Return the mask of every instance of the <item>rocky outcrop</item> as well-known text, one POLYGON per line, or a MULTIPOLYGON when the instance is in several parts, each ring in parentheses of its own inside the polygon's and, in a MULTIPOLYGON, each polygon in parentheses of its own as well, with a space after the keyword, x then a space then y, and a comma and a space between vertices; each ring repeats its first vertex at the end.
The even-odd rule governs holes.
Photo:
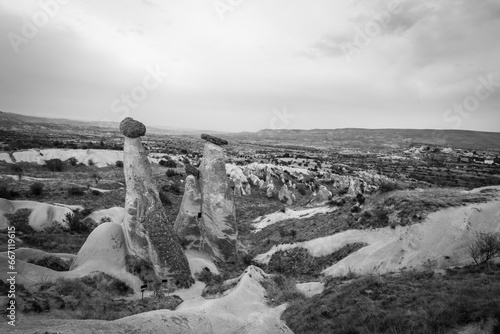
POLYGON ((359 193, 363 194, 364 192, 364 186, 363 181, 357 178, 351 178, 350 181, 349 185, 348 194, 351 195, 355 196, 359 193))
POLYGON ((280 190, 278 194, 279 200, 287 204, 287 205, 291 205, 295 199, 295 197, 291 191, 290 192, 286 184, 284 184, 280 190))
POLYGON ((205 144, 202 163, 199 168, 200 172, 200 177, 199 181, 201 192, 202 209, 201 226, 203 238, 202 250, 210 255, 215 259, 224 261, 228 261, 232 259, 236 256, 236 250, 237 230, 236 226, 234 204, 232 190, 228 185, 224 157, 224 153, 222 147, 209 142, 205 144))
POLYGON ((238 177, 237 176, 234 180, 234 195, 239 196, 244 195, 245 193, 243 188, 241 179, 238 177))
POLYGON ((317 193, 317 200, 321 202, 324 202, 332 198, 332 193, 323 185, 321 185, 317 193))
POLYGON ((246 183, 245 185, 245 189, 244 187, 246 194, 247 195, 251 195, 251 187, 249 183, 246 183))
POLYGON ((206 134, 202 134, 201 137, 202 139, 219 146, 228 145, 228 141, 223 139, 206 134))
POLYGON ((273 197, 275 187, 273 183, 272 182, 268 184, 267 187, 266 191, 266 195, 268 198, 272 198, 272 195, 273 197))
POLYGON ((120 129, 125 136, 124 147, 124 170, 126 182, 125 218, 123 222, 124 235, 130 252, 129 261, 141 261, 151 266, 158 281, 169 279, 182 286, 189 286, 192 280, 188 262, 172 226, 168 221, 156 187, 153 181, 151 167, 139 137, 145 133, 145 125, 130 118, 126 118, 120 125, 120 129))
POLYGON ((186 177, 185 186, 185 190, 178 215, 174 224, 174 230, 181 240, 185 241, 185 247, 188 249, 194 249, 200 251, 203 243, 202 238, 202 233, 200 229, 201 209, 201 195, 197 179, 192 174, 186 177))

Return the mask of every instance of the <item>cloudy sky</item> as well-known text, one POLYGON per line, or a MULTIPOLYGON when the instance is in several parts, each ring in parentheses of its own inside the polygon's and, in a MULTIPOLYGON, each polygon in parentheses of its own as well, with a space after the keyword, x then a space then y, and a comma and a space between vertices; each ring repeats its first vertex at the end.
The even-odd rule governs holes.
POLYGON ((128 115, 147 124, 181 128, 233 131, 255 131, 265 128, 454 128, 500 132, 500 0, 404 0, 386 1, 364 0, 41 0, 0 0, 0 111, 48 117, 59 117, 99 121, 109 120, 118 121, 128 115))

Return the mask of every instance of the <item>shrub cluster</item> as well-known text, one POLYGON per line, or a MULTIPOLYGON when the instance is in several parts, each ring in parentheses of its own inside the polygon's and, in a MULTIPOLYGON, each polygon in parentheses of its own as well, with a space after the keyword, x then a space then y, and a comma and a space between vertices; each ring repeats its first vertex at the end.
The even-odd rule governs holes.
POLYGON ((44 187, 43 183, 39 182, 34 182, 36 183, 31 184, 30 189, 31 194, 35 196, 39 196, 42 195, 44 187))
POLYGON ((85 194, 85 188, 84 188, 77 186, 73 186, 67 189, 68 195, 73 196, 81 196, 85 194))
POLYGON ((31 263, 36 265, 41 266, 57 271, 61 272, 70 270, 71 262, 72 261, 67 261, 60 258, 60 257, 49 255, 36 259, 28 259, 27 263, 31 263))
POLYGON ((307 298, 301 293, 296 289, 296 283, 294 279, 283 275, 273 275, 268 278, 261 282, 261 283, 266 290, 267 294, 268 303, 273 306, 281 305, 281 304, 289 302, 299 302, 307 298))
POLYGON ((9 221, 10 225, 15 227, 15 231, 24 233, 29 234, 35 231, 32 228, 29 224, 29 217, 32 211, 31 209, 19 209, 14 212, 15 213, 8 214, 4 214, 5 218, 9 221))
POLYGON ((57 172, 62 172, 64 169, 64 165, 61 159, 51 159, 45 161, 45 165, 50 171, 57 172))

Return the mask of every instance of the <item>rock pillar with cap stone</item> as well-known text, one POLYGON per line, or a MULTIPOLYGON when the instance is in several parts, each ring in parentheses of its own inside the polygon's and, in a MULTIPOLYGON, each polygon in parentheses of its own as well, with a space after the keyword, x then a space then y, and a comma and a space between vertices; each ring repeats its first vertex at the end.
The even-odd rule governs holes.
POLYGON ((202 207, 202 216, 200 224, 204 244, 203 251, 211 255, 214 259, 224 261, 232 261, 236 255, 237 230, 235 218, 235 211, 232 191, 228 184, 228 179, 226 173, 223 148, 219 144, 227 145, 227 141, 210 136, 203 135, 202 138, 208 141, 205 145, 202 162, 199 167, 200 175, 199 183, 200 183, 202 207))
POLYGON ((130 118, 125 118, 120 125, 120 130, 125 137, 124 146, 124 171, 126 182, 126 197, 125 204, 126 216, 123 223, 124 233, 130 256, 135 261, 139 259, 151 265, 154 269, 154 273, 158 281, 169 279, 180 286, 189 287, 192 281, 188 260, 174 232, 173 227, 167 220, 166 213, 159 197, 158 191, 153 181, 151 167, 145 150, 142 145, 140 137, 145 134, 146 128, 143 124, 130 118))

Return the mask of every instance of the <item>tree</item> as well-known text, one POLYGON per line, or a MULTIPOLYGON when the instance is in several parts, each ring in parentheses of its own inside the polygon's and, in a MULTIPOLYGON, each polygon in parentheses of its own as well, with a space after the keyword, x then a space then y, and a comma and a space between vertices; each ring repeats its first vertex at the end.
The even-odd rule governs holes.
POLYGON ((45 161, 45 163, 46 166, 50 171, 59 172, 63 171, 63 162, 59 159, 52 159, 45 161))
POLYGON ((31 193, 36 196, 40 196, 43 192, 44 186, 41 182, 36 182, 32 184, 31 183, 30 189, 31 193))
POLYGON ((23 168, 19 165, 16 164, 11 167, 12 172, 16 174, 20 180, 22 178, 23 170, 23 168))
POLYGON ((468 248, 469 254, 477 265, 481 264, 486 263, 492 259, 500 257, 500 233, 486 232, 478 232, 475 239, 470 243, 468 248))

